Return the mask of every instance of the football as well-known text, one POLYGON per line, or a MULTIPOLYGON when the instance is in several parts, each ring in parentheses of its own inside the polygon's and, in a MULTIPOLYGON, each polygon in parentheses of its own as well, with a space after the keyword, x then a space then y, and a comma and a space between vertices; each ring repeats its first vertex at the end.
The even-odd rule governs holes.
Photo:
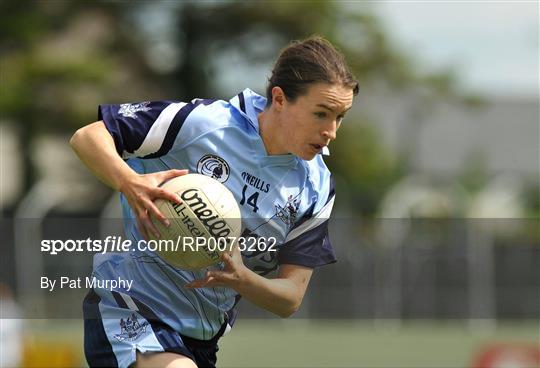
POLYGON ((241 216, 239 207, 232 193, 220 182, 208 176, 197 174, 189 174, 171 179, 160 186, 179 195, 182 203, 178 204, 167 200, 157 199, 155 204, 170 222, 171 226, 167 227, 155 219, 152 220, 162 236, 158 239, 154 237, 149 242, 153 241, 152 247, 160 257, 168 263, 176 267, 188 270, 198 270, 219 263, 222 252, 229 251, 241 232, 241 216))

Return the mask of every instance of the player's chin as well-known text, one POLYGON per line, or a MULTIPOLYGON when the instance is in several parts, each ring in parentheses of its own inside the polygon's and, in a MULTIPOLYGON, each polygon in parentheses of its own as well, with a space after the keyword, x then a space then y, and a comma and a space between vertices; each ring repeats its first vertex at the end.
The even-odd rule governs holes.
POLYGON ((297 156, 306 161, 309 161, 313 159, 317 154, 318 153, 308 152, 303 152, 297 155, 297 156))
POLYGON ((298 155, 304 160, 309 161, 313 159, 316 155, 320 153, 321 149, 311 144, 308 144, 304 150, 302 150, 301 155, 298 155))
POLYGON ((306 145, 301 146, 291 150, 290 153, 291 153, 296 156, 303 160, 309 161, 313 159, 320 151, 321 150, 318 150, 310 144, 306 144, 306 145))

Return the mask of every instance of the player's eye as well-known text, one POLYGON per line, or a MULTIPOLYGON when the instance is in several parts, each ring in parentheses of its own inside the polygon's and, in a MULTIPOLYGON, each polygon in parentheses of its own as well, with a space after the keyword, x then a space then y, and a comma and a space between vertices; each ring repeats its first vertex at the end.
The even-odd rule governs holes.
POLYGON ((337 123, 341 123, 343 121, 344 117, 344 115, 341 115, 337 117, 337 123))
POLYGON ((322 119, 327 117, 327 113, 325 112, 315 112, 314 114, 317 118, 321 118, 322 119))

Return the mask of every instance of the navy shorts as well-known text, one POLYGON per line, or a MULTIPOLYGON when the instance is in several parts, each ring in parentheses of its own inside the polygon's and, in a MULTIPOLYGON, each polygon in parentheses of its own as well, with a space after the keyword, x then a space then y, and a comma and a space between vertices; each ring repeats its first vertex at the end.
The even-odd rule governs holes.
POLYGON ((213 339, 209 340, 199 340, 182 335, 158 319, 156 315, 145 305, 134 298, 113 291, 112 295, 118 303, 107 303, 94 290, 90 290, 83 303, 84 323, 84 347, 86 359, 90 367, 129 367, 135 363, 137 351, 142 353, 153 352, 169 352, 181 354, 192 359, 200 367, 215 367, 218 348, 218 339, 224 334, 227 327, 227 320, 213 339))

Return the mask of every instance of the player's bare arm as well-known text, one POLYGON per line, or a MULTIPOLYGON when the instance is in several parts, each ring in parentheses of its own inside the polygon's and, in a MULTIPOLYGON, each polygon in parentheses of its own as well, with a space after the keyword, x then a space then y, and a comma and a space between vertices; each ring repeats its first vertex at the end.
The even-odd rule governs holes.
POLYGON ((223 271, 208 271, 205 279, 193 281, 186 286, 191 287, 209 287, 222 286, 232 288, 244 297, 256 305, 284 318, 289 317, 299 309, 313 271, 311 268, 289 264, 281 265, 277 278, 269 279, 261 276, 250 270, 243 264, 239 248, 234 248, 232 254, 223 253, 222 257, 225 267, 223 271))
POLYGON ((81 160, 99 179, 112 188, 123 193, 134 211, 139 229, 144 237, 148 239, 150 231, 159 238, 159 233, 149 217, 153 216, 168 226, 168 221, 152 201, 161 198, 179 203, 181 202, 177 195, 173 193, 158 187, 163 182, 175 177, 187 174, 188 170, 171 170, 141 175, 132 170, 117 153, 113 139, 102 121, 98 121, 77 130, 70 141, 71 146, 81 160))

